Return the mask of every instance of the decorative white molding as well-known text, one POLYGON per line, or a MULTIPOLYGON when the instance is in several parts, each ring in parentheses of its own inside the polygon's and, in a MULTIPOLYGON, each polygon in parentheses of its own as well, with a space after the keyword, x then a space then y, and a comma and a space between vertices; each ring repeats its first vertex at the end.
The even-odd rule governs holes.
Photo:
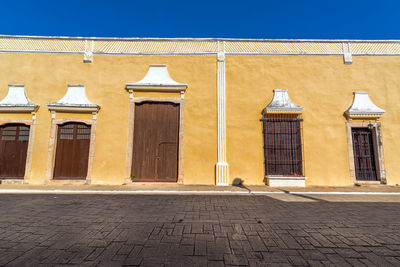
POLYGON ((0 101, 0 112, 10 112, 31 113, 35 113, 39 106, 32 103, 26 96, 25 92, 25 88, 23 84, 9 84, 9 90, 7 95, 4 99, 0 101))
POLYGON ((193 56, 210 55, 216 55, 219 51, 217 47, 219 43, 226 42, 225 55, 253 55, 257 56, 272 55, 329 55, 346 56, 346 62, 350 56, 400 56, 400 40, 343 40, 270 39, 243 39, 221 38, 107 38, 85 37, 60 37, 0 35, 0 53, 39 53, 62 54, 83 54, 87 61, 90 62, 90 53, 84 54, 91 51, 93 55, 135 55, 152 56, 156 55, 165 56, 180 56, 189 55, 193 56), (352 52, 348 51, 351 44, 352 52), (346 45, 347 51, 342 48, 346 45), (348 52, 350 55, 343 55, 348 52), (89 49, 91 43, 91 49, 89 49))
POLYGON ((344 53, 344 64, 349 65, 351 65, 353 61, 352 60, 352 54, 350 53, 344 53))
POLYGON ((94 46, 94 42, 92 39, 91 44, 91 50, 88 50, 88 40, 85 40, 85 46, 84 57, 83 62, 86 63, 92 63, 93 61, 93 54, 94 46))
POLYGON ((355 117, 378 117, 382 116, 385 112, 385 111, 374 104, 369 97, 368 92, 353 92, 354 96, 352 105, 348 108, 346 112, 345 112, 348 118, 355 117))
POLYGON ((225 49, 225 42, 218 42, 217 72, 217 105, 218 127, 218 161, 216 165, 216 185, 225 186, 229 185, 229 166, 227 162, 226 153, 226 107, 225 92, 226 88, 225 71, 225 55, 224 57, 225 49))
POLYGON ((344 42, 342 45, 344 60, 344 64, 349 65, 351 65, 353 61, 352 60, 352 56, 350 48, 350 43, 347 43, 346 46, 344 42))
POLYGON ((93 61, 93 52, 91 51, 85 51, 84 53, 84 57, 83 62, 86 63, 92 63, 93 61))
POLYGON ((265 109, 265 112, 290 112, 299 113, 301 112, 303 108, 302 107, 297 105, 292 102, 288 95, 288 90, 286 89, 274 89, 273 92, 274 92, 274 96, 272 100, 267 106, 265 109))
POLYGON ((225 61, 225 52, 221 51, 220 50, 217 54, 217 60, 220 61, 225 61))
POLYGON ((179 83, 173 80, 168 73, 167 66, 163 64, 164 65, 150 65, 147 73, 143 79, 135 83, 126 83, 126 90, 130 91, 156 91, 177 92, 185 92, 188 86, 187 84, 179 83))
POLYGON ((284 176, 268 176, 267 179, 267 185, 271 187, 305 187, 305 180, 308 178, 304 177, 300 177, 284 176))
POLYGON ((96 104, 92 104, 87 98, 85 92, 85 86, 77 84, 69 84, 67 92, 63 98, 56 102, 47 104, 50 111, 64 111, 75 112, 90 113, 97 112, 100 108, 100 106, 96 104))

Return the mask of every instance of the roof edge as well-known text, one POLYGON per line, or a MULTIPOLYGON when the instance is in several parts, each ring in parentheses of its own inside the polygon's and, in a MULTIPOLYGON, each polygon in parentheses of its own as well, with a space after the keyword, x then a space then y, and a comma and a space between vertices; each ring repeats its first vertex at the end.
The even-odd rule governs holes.
POLYGON ((21 35, 4 35, 0 34, 0 38, 30 39, 38 39, 44 40, 48 39, 57 40, 86 40, 109 41, 138 41, 142 40, 147 41, 198 41, 202 42, 219 41, 246 42, 301 42, 324 43, 334 43, 338 42, 359 43, 400 43, 400 39, 398 40, 378 40, 348 39, 262 39, 240 38, 179 38, 166 38, 144 37, 84 37, 62 36, 43 36, 21 35))

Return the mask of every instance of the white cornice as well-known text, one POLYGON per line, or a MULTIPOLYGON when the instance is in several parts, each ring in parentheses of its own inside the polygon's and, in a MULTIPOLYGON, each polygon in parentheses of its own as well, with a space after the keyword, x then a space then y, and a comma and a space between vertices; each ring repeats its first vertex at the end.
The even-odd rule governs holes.
POLYGON ((68 89, 64 97, 61 99, 59 101, 47 104, 49 110, 54 111, 59 111, 80 112, 95 112, 99 110, 100 106, 92 103, 88 100, 85 93, 85 89, 84 85, 74 84, 69 84, 68 89))
POLYGON ((346 112, 345 112, 348 117, 364 117, 362 116, 371 117, 378 117, 382 116, 385 112, 385 111, 374 104, 369 97, 368 92, 353 92, 354 96, 352 105, 348 108, 346 112))
POLYGON ((302 107, 297 105, 292 102, 288 95, 288 90, 286 89, 274 89, 274 96, 272 100, 265 109, 265 112, 269 113, 272 112, 292 112, 299 113, 301 112, 303 108, 302 107))
POLYGON ((19 35, 1 35, 0 33, 0 38, 30 39, 53 40, 86 40, 109 41, 231 41, 235 42, 239 41, 254 42, 313 42, 320 42, 324 43, 328 42, 365 43, 363 42, 372 43, 400 43, 400 40, 396 40, 394 39, 390 40, 354 39, 261 39, 257 38, 253 39, 249 38, 216 38, 212 37, 204 38, 198 38, 182 37, 174 38, 140 37, 100 37, 58 36, 41 36, 19 35))
POLYGON ((221 38, 128 38, 64 37, 22 36, 0 35, 0 53, 34 53, 57 54, 85 54, 85 62, 90 61, 92 55, 120 55, 133 56, 137 55, 150 56, 158 55, 163 56, 190 56, 213 55, 218 53, 218 43, 226 43, 224 53, 228 55, 247 56, 252 55, 256 56, 275 55, 328 55, 345 55, 347 60, 352 56, 400 56, 400 40, 326 40, 296 39, 243 39, 221 38), (344 51, 344 47, 349 48, 344 51))
POLYGON ((147 73, 143 79, 135 83, 126 83, 126 90, 141 91, 155 90, 166 91, 185 91, 187 87, 187 84, 178 83, 171 78, 168 72, 166 65, 150 65, 147 73))
POLYGON ((0 101, 0 112, 10 112, 27 113, 36 111, 38 109, 38 105, 33 104, 26 96, 25 92, 25 88, 23 84, 10 84, 9 87, 8 93, 4 99, 0 101))

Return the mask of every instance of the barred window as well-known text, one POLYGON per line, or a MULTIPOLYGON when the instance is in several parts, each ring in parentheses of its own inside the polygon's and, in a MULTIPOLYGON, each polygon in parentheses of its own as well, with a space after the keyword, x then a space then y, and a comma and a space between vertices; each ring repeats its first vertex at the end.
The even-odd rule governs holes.
POLYGON ((79 123, 66 123, 68 124, 60 125, 59 128, 59 137, 57 137, 61 140, 75 140, 73 139, 82 140, 90 140, 91 132, 91 127, 92 126, 79 123))
POLYGON ((74 130, 75 124, 68 123, 70 124, 67 124, 60 126, 59 133, 59 139, 69 140, 73 140, 74 134, 74 130))
POLYGON ((21 125, 9 124, 4 126, 0 127, 0 140, 7 141, 14 141, 16 140, 21 141, 28 141, 29 139, 29 126, 21 125))
POLYGON ((264 137, 265 169, 266 175, 300 176, 304 175, 303 171, 302 138, 302 119, 300 114, 264 114, 264 137))

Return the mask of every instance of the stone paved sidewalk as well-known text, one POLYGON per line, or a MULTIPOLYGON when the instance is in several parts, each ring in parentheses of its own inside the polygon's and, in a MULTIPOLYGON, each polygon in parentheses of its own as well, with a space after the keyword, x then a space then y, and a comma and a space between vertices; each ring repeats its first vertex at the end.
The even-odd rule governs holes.
POLYGON ((344 186, 340 187, 318 186, 294 187, 271 187, 263 185, 220 186, 210 185, 182 185, 174 183, 133 183, 135 184, 119 185, 79 185, 75 184, 67 185, 59 185, 55 184, 45 185, 21 184, 0 184, 0 192, 10 190, 57 190, 80 191, 129 191, 133 192, 138 191, 144 192, 142 191, 184 192, 236 192, 240 193, 259 192, 274 193, 299 192, 365 192, 400 193, 400 186, 378 185, 356 186, 344 186))
POLYGON ((7 266, 124 266, 246 266, 400 266, 400 196, 375 196, 283 195, 270 196, 264 195, 77 195, 25 194, 13 195, 1 194, 0 199, 0 266, 7 266), (369 202, 359 202, 360 197, 369 202))

